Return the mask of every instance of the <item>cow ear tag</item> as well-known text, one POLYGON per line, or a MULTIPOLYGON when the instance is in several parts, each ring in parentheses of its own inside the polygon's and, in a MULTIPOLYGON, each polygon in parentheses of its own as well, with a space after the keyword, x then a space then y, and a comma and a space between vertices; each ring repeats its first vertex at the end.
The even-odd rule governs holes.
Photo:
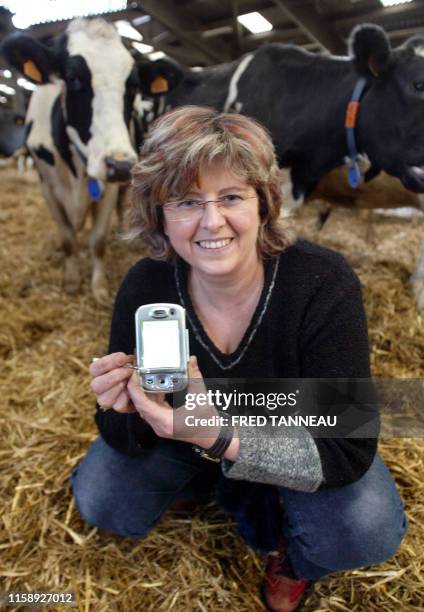
POLYGON ((103 186, 102 182, 96 179, 91 178, 88 180, 88 184, 87 186, 89 197, 93 200, 98 200, 102 197, 103 193, 103 186))
POLYGON ((157 75, 150 85, 150 93, 155 94, 159 94, 168 92, 169 87, 167 79, 166 79, 160 75, 157 75))
POLYGON ((42 77, 41 73, 35 64, 32 60, 28 60, 24 62, 23 67, 23 71, 25 75, 26 76, 36 82, 41 83, 42 83, 42 77))

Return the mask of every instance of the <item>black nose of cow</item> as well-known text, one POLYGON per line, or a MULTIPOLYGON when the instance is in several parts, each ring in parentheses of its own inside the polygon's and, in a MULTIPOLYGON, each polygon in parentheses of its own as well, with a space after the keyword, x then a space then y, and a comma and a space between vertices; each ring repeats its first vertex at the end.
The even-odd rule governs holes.
POLYGON ((109 182, 124 182, 130 180, 130 171, 136 160, 134 159, 126 159, 122 160, 116 159, 112 157, 105 157, 106 171, 106 180, 109 182))

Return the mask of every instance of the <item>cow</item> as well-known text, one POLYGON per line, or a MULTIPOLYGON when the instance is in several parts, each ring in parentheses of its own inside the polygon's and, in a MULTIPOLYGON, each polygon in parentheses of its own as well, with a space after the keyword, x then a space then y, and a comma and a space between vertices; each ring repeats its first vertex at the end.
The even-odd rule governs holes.
POLYGON ((26 135, 27 130, 24 124, 25 120, 24 115, 9 109, 0 109, 0 157, 11 157, 17 151, 24 146, 27 134, 26 135))
POLYGON ((378 25, 364 24, 354 28, 349 40, 350 57, 337 57, 326 54, 314 54, 294 46, 275 43, 264 46, 234 62, 204 69, 188 69, 166 59, 142 65, 141 86, 145 96, 151 95, 149 88, 159 75, 166 81, 168 71, 181 73, 180 81, 163 94, 162 110, 166 110, 183 105, 207 105, 226 111, 234 110, 255 118, 269 130, 273 138, 281 166, 291 168, 294 197, 306 196, 312 191, 322 176, 343 163, 348 154, 345 129, 346 112, 358 79, 365 78, 365 86, 360 103, 355 129, 358 152, 367 155, 375 173, 379 168, 399 178, 407 189, 424 193, 424 36, 414 36, 399 47, 392 49, 385 33, 378 25))
POLYGON ((14 68, 39 85, 32 95, 26 117, 26 124, 28 131, 27 146, 33 158, 41 180, 42 192, 52 216, 58 227, 65 256, 64 284, 66 292, 75 293, 80 285, 80 273, 77 261, 77 232, 83 226, 89 211, 93 214, 89 242, 93 263, 91 286, 95 299, 101 303, 109 296, 104 264, 104 255, 110 218, 118 199, 119 181, 128 181, 131 167, 136 160, 136 152, 130 140, 128 127, 138 86, 138 72, 135 61, 122 42, 114 26, 101 19, 77 19, 71 22, 65 32, 56 39, 51 48, 19 32, 6 38, 2 46, 3 55, 14 68))
POLYGON ((234 62, 201 69, 188 69, 166 59, 142 66, 141 90, 145 98, 152 95, 152 82, 157 85, 158 77, 165 82, 164 93, 154 95, 154 111, 149 114, 151 120, 161 112, 182 105, 208 105, 224 111, 237 111, 257 119, 269 130, 275 144, 280 165, 289 169, 293 196, 299 200, 311 194, 321 178, 333 169, 345 163, 347 157, 358 183, 357 154, 366 155, 372 164, 367 179, 383 170, 400 180, 406 189, 419 193, 424 192, 424 36, 413 36, 398 48, 392 48, 383 29, 373 24, 363 24, 354 28, 349 39, 349 56, 337 57, 327 54, 314 54, 294 46, 275 43, 264 46, 234 62), (166 92, 167 72, 181 73, 175 85, 166 92))

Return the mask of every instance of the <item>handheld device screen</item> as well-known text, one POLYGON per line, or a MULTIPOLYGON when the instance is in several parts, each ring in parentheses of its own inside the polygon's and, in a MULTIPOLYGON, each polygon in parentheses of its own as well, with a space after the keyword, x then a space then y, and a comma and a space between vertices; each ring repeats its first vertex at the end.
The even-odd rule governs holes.
POLYGON ((164 321, 143 321, 142 326, 143 356, 143 367, 148 369, 165 368, 174 368, 178 369, 180 366, 179 333, 178 320, 166 320, 164 321))

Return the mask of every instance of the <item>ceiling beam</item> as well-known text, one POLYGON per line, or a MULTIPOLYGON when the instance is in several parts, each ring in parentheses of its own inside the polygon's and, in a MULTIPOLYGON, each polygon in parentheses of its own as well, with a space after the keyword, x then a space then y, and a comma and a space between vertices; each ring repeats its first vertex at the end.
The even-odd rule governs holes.
POLYGON ((343 40, 328 22, 317 12, 311 3, 300 2, 297 0, 273 0, 283 13, 293 21, 313 41, 321 45, 332 53, 341 55, 346 54, 346 46, 343 40))
POLYGON ((230 52, 226 45, 218 41, 214 41, 213 45, 201 38, 200 33, 202 29, 201 22, 185 13, 184 16, 180 16, 174 3, 170 0, 162 0, 158 3, 157 0, 138 0, 138 6, 147 14, 159 22, 168 29, 180 40, 202 52, 209 59, 209 63, 229 61, 232 57, 230 52))

